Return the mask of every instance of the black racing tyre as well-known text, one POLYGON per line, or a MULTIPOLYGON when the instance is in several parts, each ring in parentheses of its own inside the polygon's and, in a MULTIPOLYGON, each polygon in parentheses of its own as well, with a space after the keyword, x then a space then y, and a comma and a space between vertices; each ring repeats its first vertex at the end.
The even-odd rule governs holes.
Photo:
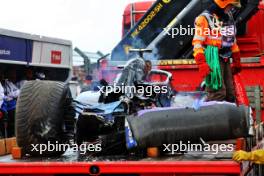
POLYGON ((69 105, 69 89, 67 85, 61 82, 49 81, 40 81, 29 81, 22 87, 20 95, 17 101, 16 118, 15 122, 17 142, 18 146, 22 148, 26 153, 32 156, 57 156, 63 154, 66 150, 64 146, 67 146, 67 141, 65 135, 65 131, 64 118, 65 114, 67 114, 65 106, 69 105), (51 148, 41 152, 32 147, 38 145, 38 150, 40 147, 40 145, 47 145, 48 143, 53 145, 54 146, 62 144, 64 145, 63 148, 59 148, 52 150, 52 146, 50 146, 51 148))

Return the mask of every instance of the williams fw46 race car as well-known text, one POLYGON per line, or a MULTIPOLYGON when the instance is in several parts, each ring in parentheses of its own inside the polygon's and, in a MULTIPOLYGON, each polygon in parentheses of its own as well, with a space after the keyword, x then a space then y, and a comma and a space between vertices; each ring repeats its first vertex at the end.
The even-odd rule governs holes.
MULTIPOLYGON (((72 100, 68 86, 62 82, 42 81, 28 81, 23 87, 17 103, 16 118, 16 133, 18 145, 24 149, 26 153, 34 156, 40 154, 31 150, 32 144, 61 143, 68 143, 69 140, 74 140, 79 146, 85 143, 100 143, 101 147, 100 155, 106 155, 127 154, 131 151, 143 151, 149 147, 161 147, 165 144, 173 144, 181 142, 198 142, 202 139, 205 141, 234 139, 248 136, 250 117, 250 112, 248 107, 225 102, 205 102, 206 95, 203 91, 191 92, 178 92, 172 89, 170 85, 172 74, 168 72, 160 70, 152 70, 149 74, 150 78, 146 81, 134 81, 131 72, 122 72, 127 75, 119 77, 119 80, 125 77, 132 80, 133 84, 121 84, 117 81, 114 85, 109 85, 104 81, 100 81, 100 85, 96 91, 89 91, 81 93, 75 100, 72 100), (162 78, 161 81, 152 81, 157 79, 153 78, 162 78)), ((52 156, 61 154, 65 151, 44 151, 42 155, 52 156)))

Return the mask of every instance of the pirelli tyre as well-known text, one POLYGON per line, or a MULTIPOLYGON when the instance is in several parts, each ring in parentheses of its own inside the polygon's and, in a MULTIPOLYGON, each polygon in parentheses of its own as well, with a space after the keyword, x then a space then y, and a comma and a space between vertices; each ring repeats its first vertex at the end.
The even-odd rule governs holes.
POLYGON ((62 154, 66 151, 67 138, 65 131, 64 117, 66 116, 69 122, 69 117, 67 114, 67 106, 69 106, 69 100, 71 100, 70 91, 67 85, 61 82, 47 81, 28 81, 22 88, 19 96, 17 101, 16 118, 15 122, 17 142, 18 146, 22 148, 26 153, 32 156, 57 156, 62 154))

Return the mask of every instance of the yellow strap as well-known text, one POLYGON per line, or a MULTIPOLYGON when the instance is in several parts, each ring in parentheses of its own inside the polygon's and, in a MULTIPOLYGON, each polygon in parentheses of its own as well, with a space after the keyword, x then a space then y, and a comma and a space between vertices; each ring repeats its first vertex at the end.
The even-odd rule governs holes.
POLYGON ((191 65, 196 64, 195 60, 193 59, 172 59, 168 60, 160 60, 158 63, 159 66, 163 66, 174 65, 191 65))

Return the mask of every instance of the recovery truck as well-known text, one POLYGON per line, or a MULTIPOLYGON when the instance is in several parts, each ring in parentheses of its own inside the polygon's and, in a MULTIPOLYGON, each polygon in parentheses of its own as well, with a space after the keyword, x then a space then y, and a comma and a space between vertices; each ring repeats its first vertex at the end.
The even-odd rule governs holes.
MULTIPOLYGON (((130 48, 145 48, 154 50, 154 52, 145 55, 160 69, 172 73, 172 86, 175 90, 182 91, 192 91, 196 89, 201 82, 197 77, 197 67, 191 57, 192 49, 191 44, 192 36, 178 36, 174 38, 164 35, 164 28, 168 27, 168 29, 181 25, 192 25, 195 17, 199 15, 210 3, 210 1, 197 1, 199 0, 183 1, 157 0, 156 2, 144 3, 138 3, 130 5, 126 11, 130 13, 124 15, 124 35, 127 30, 126 26, 133 26, 118 45, 114 48, 107 68, 102 71, 102 76, 109 80, 114 78, 116 73, 120 72, 118 66, 123 64, 128 58, 130 48), (144 15, 140 15, 141 12, 133 11, 142 5, 143 7, 144 15), (108 73, 106 78, 104 73, 108 73), (114 73, 110 76, 109 72, 114 73), (185 76, 188 75, 188 80, 185 76)), ((168 175, 177 173, 183 175, 197 175, 201 174, 214 175, 237 175, 243 172, 239 164, 227 159, 214 157, 213 159, 207 156, 200 155, 197 157, 172 157, 157 159, 145 159, 138 161, 132 161, 102 162, 98 161, 92 162, 72 162, 68 163, 54 162, 29 162, 5 163, 1 164, 1 173, 18 174, 18 173, 33 174, 80 173, 101 174, 106 174, 116 173, 129 174, 133 173, 143 175, 152 175, 155 173, 161 175, 168 175)), ((250 1, 242 1, 243 8, 236 18, 241 30, 242 37, 238 40, 242 49, 243 56, 249 58, 243 58, 242 82, 248 86, 248 94, 250 102, 255 111, 257 123, 261 123, 261 103, 263 79, 262 71, 263 63, 263 44, 263 29, 254 37, 255 32, 250 25, 252 23, 257 24, 256 20, 263 21, 263 2, 256 0, 250 1), (249 54, 248 45, 252 46, 249 54), (254 14, 254 16, 247 24, 247 22, 254 14), (249 79, 250 83, 244 82, 249 79), (252 76, 249 78, 251 72, 252 76)), ((252 143, 259 144, 262 139, 261 128, 256 130, 258 138, 252 143)), ((236 87, 239 88, 239 93, 243 93, 243 85, 237 83, 236 87)), ((246 97, 240 94, 237 96, 246 103, 246 97)), ((67 97, 67 91, 58 91, 65 97, 67 97)), ((258 169, 259 175, 262 175, 261 169, 258 169)))

